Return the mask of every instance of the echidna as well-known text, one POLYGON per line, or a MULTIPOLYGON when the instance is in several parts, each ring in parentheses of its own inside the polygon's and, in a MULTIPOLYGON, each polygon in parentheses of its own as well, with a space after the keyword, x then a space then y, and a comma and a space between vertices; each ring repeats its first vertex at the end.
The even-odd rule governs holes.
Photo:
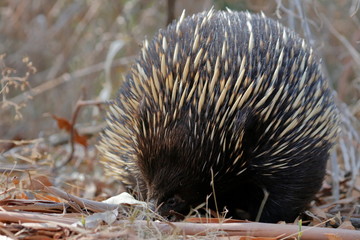
POLYGON ((245 217, 253 221, 259 213, 262 222, 292 221, 306 208, 321 186, 329 153, 337 134, 338 117, 331 91, 321 71, 320 62, 308 45, 295 33, 261 14, 251 14, 247 12, 219 11, 212 10, 184 18, 184 13, 180 19, 159 32, 150 43, 145 40, 140 55, 127 77, 115 100, 111 102, 107 120, 108 126, 103 135, 99 147, 104 157, 103 162, 110 174, 118 177, 126 184, 139 184, 150 200, 156 203, 162 216, 186 215, 191 209, 208 200, 208 206, 215 210, 215 199, 218 209, 226 208, 232 217, 245 217), (264 192, 270 194, 264 200, 264 192), (266 203, 260 212, 260 204, 266 203))

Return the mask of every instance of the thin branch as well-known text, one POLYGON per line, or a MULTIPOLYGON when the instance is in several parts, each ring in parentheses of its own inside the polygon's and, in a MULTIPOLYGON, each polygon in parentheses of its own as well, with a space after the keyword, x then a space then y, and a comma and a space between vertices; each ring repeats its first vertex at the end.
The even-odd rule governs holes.
MULTIPOLYGON (((24 92, 17 96, 11 99, 11 101, 18 104, 30 98, 34 97, 52 89, 67 82, 74 81, 78 80, 87 76, 104 70, 105 61, 79 70, 72 73, 66 73, 59 77, 51 80, 47 81, 40 85, 31 89, 30 91, 24 92)), ((112 67, 125 66, 133 62, 134 56, 130 56, 115 60, 112 64, 112 67)))

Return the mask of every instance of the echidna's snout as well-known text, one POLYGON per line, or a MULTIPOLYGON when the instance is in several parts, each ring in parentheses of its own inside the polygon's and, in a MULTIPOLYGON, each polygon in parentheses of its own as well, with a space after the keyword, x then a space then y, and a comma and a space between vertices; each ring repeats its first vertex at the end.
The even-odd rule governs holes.
POLYGON ((153 206, 155 206, 155 211, 164 218, 169 221, 178 221, 183 220, 190 210, 189 204, 183 199, 178 195, 175 195, 168 198, 164 198, 161 200, 151 199, 150 202, 152 202, 153 206))

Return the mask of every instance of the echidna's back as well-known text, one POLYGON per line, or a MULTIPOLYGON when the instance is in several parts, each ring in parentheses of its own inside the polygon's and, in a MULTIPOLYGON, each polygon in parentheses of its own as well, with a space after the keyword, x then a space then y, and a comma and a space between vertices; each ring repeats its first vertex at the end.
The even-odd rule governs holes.
MULTIPOLYGON (((301 211, 319 189, 324 173, 329 151, 335 140, 337 129, 337 112, 329 89, 320 69, 319 61, 312 51, 302 39, 276 22, 263 16, 246 13, 210 11, 179 20, 163 30, 149 43, 145 41, 142 51, 117 99, 111 105, 111 111, 108 119, 109 127, 104 134, 100 148, 106 157, 104 161, 113 175, 121 175, 124 181, 136 176, 154 196, 164 196, 183 188, 184 185, 207 189, 213 177, 220 203, 229 208, 245 208, 253 219, 262 198, 262 188, 271 193, 261 219, 265 221, 291 220, 301 211), (238 201, 242 194, 249 195, 249 199, 238 201), (241 192, 230 197, 232 190, 241 192), (283 210, 276 207, 282 204, 283 210)), ((189 198, 193 205, 197 200, 189 198)))

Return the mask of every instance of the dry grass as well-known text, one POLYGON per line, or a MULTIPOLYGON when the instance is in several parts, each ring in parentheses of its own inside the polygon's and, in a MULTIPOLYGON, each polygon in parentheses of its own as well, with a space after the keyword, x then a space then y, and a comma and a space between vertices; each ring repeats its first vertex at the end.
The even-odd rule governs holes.
MULTIPOLYGON (((359 1, 285 1, 247 0, 241 1, 229 0, 173 1, 157 0, 89 1, 5 0, 0 3, 0 143, 0 199, 45 199, 51 196, 41 190, 34 179, 62 189, 77 196, 98 201, 108 198, 124 190, 120 183, 103 175, 94 146, 98 139, 98 133, 103 125, 104 106, 94 104, 83 107, 76 117, 76 123, 72 126, 83 136, 88 136, 87 144, 83 146, 75 143, 75 148, 70 148, 68 132, 60 130, 51 114, 71 121, 79 99, 84 100, 108 100, 121 84, 124 75, 134 59, 145 36, 149 38, 169 21, 168 16, 178 17, 184 7, 188 14, 207 9, 214 5, 216 9, 228 7, 238 10, 263 11, 267 16, 277 19, 303 36, 323 59, 323 69, 336 93, 343 122, 342 132, 336 151, 329 162, 328 175, 322 191, 319 195, 316 212, 318 221, 325 221, 340 211, 343 221, 347 217, 360 218, 359 200, 360 194, 360 145, 359 126, 360 112, 360 21, 359 1), (167 8, 167 2, 175 3, 173 11, 167 8), (73 151, 72 161, 62 167, 73 151)), ((110 229, 101 228, 102 236, 158 238, 172 237, 156 230, 149 232, 114 226, 110 229)), ((88 232, 79 231, 74 235, 84 237, 88 232)), ((0 230, 11 237, 12 228, 8 234, 1 225, 0 230)))

